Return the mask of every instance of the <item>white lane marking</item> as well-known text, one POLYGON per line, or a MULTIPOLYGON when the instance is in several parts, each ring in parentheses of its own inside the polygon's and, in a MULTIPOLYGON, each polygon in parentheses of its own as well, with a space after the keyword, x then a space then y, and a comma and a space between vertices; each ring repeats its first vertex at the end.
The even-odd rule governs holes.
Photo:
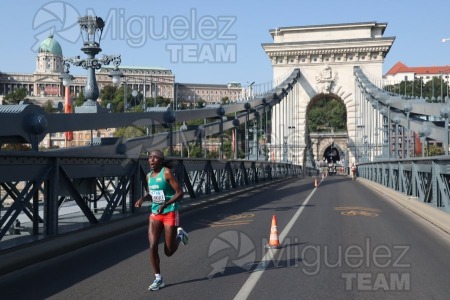
MULTIPOLYGON (((274 256, 278 249, 269 249, 265 256, 252 273, 242 287, 238 293, 234 298, 236 300, 242 300, 247 298, 253 289, 274 256)), ((317 189, 313 189, 309 196, 305 200, 300 207, 296 212, 279 236, 280 243, 282 244, 284 239, 287 235, 309 201, 317 189)))

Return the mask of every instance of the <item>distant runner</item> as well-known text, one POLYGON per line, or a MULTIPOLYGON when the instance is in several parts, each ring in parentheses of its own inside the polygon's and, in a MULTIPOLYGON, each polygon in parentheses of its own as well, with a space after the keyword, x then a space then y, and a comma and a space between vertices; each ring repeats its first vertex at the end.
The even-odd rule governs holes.
POLYGON ((351 168, 352 180, 355 180, 356 178, 356 173, 357 169, 354 163, 352 163, 351 168))

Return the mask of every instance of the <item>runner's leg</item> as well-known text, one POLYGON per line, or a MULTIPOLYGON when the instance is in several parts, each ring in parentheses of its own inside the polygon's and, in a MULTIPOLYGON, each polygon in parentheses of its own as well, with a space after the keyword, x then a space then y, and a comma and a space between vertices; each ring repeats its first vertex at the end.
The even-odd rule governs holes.
POLYGON ((166 256, 170 257, 171 256, 177 251, 180 241, 180 240, 177 236, 177 226, 168 225, 164 225, 165 235, 165 242, 164 249, 166 256))
POLYGON ((150 260, 154 270, 155 275, 156 274, 160 274, 160 259, 158 251, 158 245, 161 235, 162 232, 164 228, 164 224, 161 221, 150 218, 150 222, 148 230, 148 234, 150 247, 150 260))

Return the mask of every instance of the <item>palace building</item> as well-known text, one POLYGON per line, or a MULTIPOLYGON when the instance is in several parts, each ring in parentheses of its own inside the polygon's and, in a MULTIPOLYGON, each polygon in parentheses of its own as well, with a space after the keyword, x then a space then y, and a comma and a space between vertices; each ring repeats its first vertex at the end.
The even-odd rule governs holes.
MULTIPOLYGON (((175 83, 175 76, 170 69, 155 67, 127 66, 118 66, 124 76, 121 83, 128 91, 135 90, 140 91, 144 97, 161 97, 172 100, 175 110, 179 105, 184 104, 191 108, 195 108, 197 101, 202 100, 208 104, 213 103, 219 103, 222 99, 227 98, 231 101, 242 99, 243 89, 239 83, 219 84, 175 83)), ((40 45, 36 57, 35 71, 31 74, 11 72, 0 72, 0 105, 3 104, 3 97, 18 88, 24 88, 27 93, 27 97, 30 102, 38 105, 42 105, 50 100, 56 108, 58 102, 64 102, 64 87, 60 77, 64 70, 63 65, 64 58, 62 48, 58 41, 54 39, 53 35, 49 35, 40 45)), ((89 145, 95 138, 112 136, 113 130, 99 130, 74 133, 74 141, 66 141, 63 133, 55 133, 47 136, 40 145, 45 148, 89 145)), ((109 75, 114 66, 102 66, 96 73, 96 80, 100 91, 107 85, 112 85, 112 81, 109 75)), ((74 75, 70 88, 70 94, 74 99, 84 92, 86 81, 86 76, 74 75)))

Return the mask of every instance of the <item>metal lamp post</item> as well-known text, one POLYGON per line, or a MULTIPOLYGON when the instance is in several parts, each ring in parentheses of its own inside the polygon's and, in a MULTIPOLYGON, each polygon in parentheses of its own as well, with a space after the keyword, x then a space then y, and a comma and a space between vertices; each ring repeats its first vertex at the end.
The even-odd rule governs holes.
MULTIPOLYGON (((295 131, 296 127, 294 126, 288 126, 289 132, 289 143, 291 146, 291 151, 294 153, 296 153, 297 149, 296 149, 297 147, 295 139, 295 131), (291 134, 291 129, 293 132, 293 134, 291 134)), ((292 156, 295 157, 295 155, 292 156)))
MULTIPOLYGON (((141 92, 143 103, 142 108, 144 111, 144 113, 147 109, 146 98, 147 91, 146 90, 146 77, 142 78, 132 78, 131 80, 132 88, 132 95, 135 99, 141 92), (139 82, 142 83, 142 92, 139 86, 140 85, 139 82), (137 87, 133 88, 133 85, 137 85, 137 87)), ((134 104, 136 107, 136 100, 134 104)), ((156 107, 156 105, 153 106, 156 107)), ((174 110, 176 109, 175 107, 174 110)))
MULTIPOLYGON (((94 56, 101 52, 100 43, 105 24, 102 18, 94 16, 85 16, 77 18, 80 26, 81 35, 83 40, 83 46, 81 49, 88 57, 82 60, 79 56, 68 58, 64 58, 64 61, 76 66, 80 66, 88 71, 84 93, 86 100, 84 104, 80 107, 75 107, 75 112, 80 113, 95 113, 101 111, 101 110, 97 102, 99 95, 99 90, 96 79, 95 70, 100 69, 103 64, 108 65, 112 62, 115 66, 115 71, 118 71, 118 67, 121 62, 121 55, 114 55, 110 56, 106 55, 99 59, 94 56)), ((113 82, 119 82, 121 77, 119 74, 115 74, 113 78, 113 82)))
POLYGON ((448 121, 449 116, 450 108, 448 105, 444 105, 440 110, 440 114, 445 120, 445 128, 446 134, 444 146, 445 148, 445 155, 448 155, 449 153, 448 149, 449 147, 449 136, 448 131, 449 119, 448 121))
POLYGON ((391 119, 390 114, 391 110, 390 108, 393 102, 391 98, 388 98, 386 101, 387 107, 388 129, 387 133, 388 145, 388 159, 390 159, 391 155, 391 119))
POLYGON ((253 144, 252 153, 254 157, 256 154, 256 160, 259 160, 259 150, 258 131, 258 124, 260 115, 258 111, 255 111, 254 114, 254 120, 253 125, 254 123, 253 130, 254 131, 253 138, 254 139, 253 144))
POLYGON ((136 106, 136 101, 137 103, 136 99, 138 95, 138 91, 133 89, 131 93, 132 96, 134 101, 134 106, 136 106))
MULTIPOLYGON (((64 107, 64 112, 67 113, 71 113, 73 112, 72 105, 72 100, 70 94, 70 86, 72 81, 74 77, 70 74, 69 73, 69 69, 70 65, 66 62, 63 62, 64 66, 64 71, 60 76, 61 79, 65 90, 64 91, 65 102, 64 107)), ((67 148, 67 142, 73 140, 73 132, 69 131, 71 132, 65 132, 65 145, 67 148)))
POLYGON ((119 70, 118 65, 120 65, 115 63, 115 68, 109 72, 108 76, 112 78, 112 81, 115 86, 119 86, 121 82, 121 78, 124 77, 125 77, 125 79, 123 83, 123 94, 124 98, 123 100, 124 104, 123 111, 125 113, 127 109, 127 101, 126 97, 127 97, 126 93, 127 83, 127 79, 124 75, 122 71, 119 70))
POLYGON ((234 145, 234 159, 237 159, 238 157, 238 132, 237 128, 240 124, 240 123, 239 119, 234 119, 232 122, 232 123, 235 128, 233 129, 234 131, 235 140, 234 145))
POLYGON ((422 157, 424 157, 425 148, 425 144, 426 138, 431 132, 430 123, 428 122, 424 122, 420 128, 418 129, 418 133, 420 137, 420 139, 422 146, 422 157))
POLYGON ((398 140, 397 136, 398 130, 398 124, 400 123, 401 119, 399 116, 395 116, 392 120, 393 121, 395 125, 394 134, 394 158, 397 159, 398 159, 398 140))
POLYGON ((220 159, 223 159, 224 149, 224 142, 223 123, 224 119, 225 111, 221 104, 216 112, 220 119, 220 155, 220 159))
POLYGON ((249 115, 251 107, 251 104, 248 102, 247 101, 244 105, 244 109, 246 110, 246 114, 245 131, 245 152, 248 160, 250 159, 249 146, 248 129, 249 115))
POLYGON ((404 112, 406 113, 407 121, 407 142, 406 157, 409 158, 410 158, 410 113, 412 109, 412 105, 410 103, 406 102, 403 107, 404 112))
POLYGON ((169 152, 170 156, 173 156, 173 124, 176 120, 174 112, 169 108, 168 108, 163 117, 166 124, 168 124, 169 128, 169 152))
POLYGON ((389 132, 387 116, 388 114, 388 109, 385 107, 384 107, 380 109, 380 113, 386 118, 383 118, 383 125, 382 129, 383 133, 382 142, 382 156, 383 158, 387 158, 391 157, 388 155, 389 150, 388 141, 388 130, 389 132))
POLYGON ((267 147, 267 143, 268 143, 267 139, 268 133, 267 122, 268 120, 267 115, 268 117, 266 106, 271 106, 267 103, 267 99, 263 97, 262 101, 263 105, 264 127, 264 133, 263 131, 264 139, 264 152, 266 155, 268 160, 269 153, 267 147))
POLYGON ((363 137, 363 147, 364 161, 367 162, 369 161, 368 150, 368 143, 367 139, 368 137, 369 136, 365 135, 363 137))
MULTIPOLYGON (((180 127, 181 135, 182 139, 181 144, 181 157, 183 157, 183 144, 185 143, 184 141, 185 137, 183 132, 187 130, 188 128, 184 120, 183 123, 180 127)), ((187 144, 186 145, 187 150, 188 158, 189 156, 189 148, 187 144)))

